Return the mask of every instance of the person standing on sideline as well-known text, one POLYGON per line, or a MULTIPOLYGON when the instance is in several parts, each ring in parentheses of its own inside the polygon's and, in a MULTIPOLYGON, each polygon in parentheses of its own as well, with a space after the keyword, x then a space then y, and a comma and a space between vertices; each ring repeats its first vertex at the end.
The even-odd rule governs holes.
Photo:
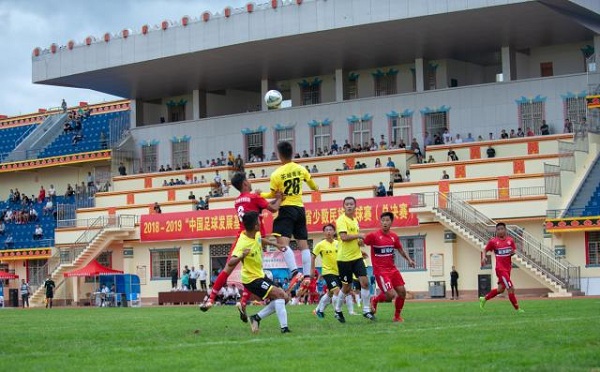
POLYGON ((200 265, 200 267, 198 271, 197 271, 200 284, 200 288, 202 291, 206 291, 207 289, 207 273, 203 265, 200 265))
POLYGON ((283 141, 277 144, 278 155, 282 164, 270 176, 270 192, 260 194, 264 198, 274 198, 278 192, 283 194, 284 199, 281 203, 278 214, 273 223, 273 235, 277 236, 277 242, 286 248, 283 251, 285 262, 291 271, 292 279, 290 287, 294 286, 301 277, 295 262, 295 258, 289 246, 292 234, 296 240, 302 256, 302 268, 305 281, 310 281, 311 253, 308 246, 308 235, 306 223, 306 214, 302 197, 302 185, 304 181, 313 191, 318 191, 318 187, 307 170, 302 166, 292 161, 293 149, 291 142, 283 141))
POLYGON ((172 290, 173 290, 177 289, 177 285, 179 277, 177 268, 173 268, 170 273, 171 277, 172 290))
POLYGON ((270 299, 269 304, 256 314, 249 317, 251 329, 253 333, 258 333, 261 320, 276 312, 280 325, 281 333, 289 333, 286 310, 285 305, 288 300, 288 296, 284 291, 273 284, 272 280, 267 277, 263 271, 262 262, 263 247, 271 245, 281 248, 286 247, 276 243, 272 243, 262 239, 260 232, 260 228, 259 213, 251 211, 244 214, 242 221, 245 231, 239 236, 230 260, 226 264, 232 268, 236 267, 238 263, 242 262, 241 277, 242 284, 248 291, 263 299, 270 299))
POLYGON ((335 238, 335 227, 330 223, 323 227, 323 231, 325 235, 325 239, 315 245, 312 252, 311 269, 312 279, 316 276, 315 269, 315 260, 317 256, 321 256, 322 268, 322 276, 325 281, 328 291, 321 296, 317 307, 314 314, 320 319, 325 318, 324 310, 332 301, 335 305, 340 289, 339 273, 337 263, 337 250, 338 242, 335 238))
POLYGON ((450 274, 450 283, 452 294, 452 300, 458 300, 459 298, 458 284, 459 274, 456 270, 455 266, 452 266, 452 270, 450 274))
POLYGON ((377 310, 377 306, 379 302, 389 302, 394 300, 395 310, 393 322, 403 322, 401 315, 406 296, 405 283, 402 276, 396 266, 394 260, 394 250, 397 250, 400 255, 408 262, 409 267, 415 268, 416 264, 405 252, 398 236, 390 230, 394 219, 393 213, 389 212, 383 212, 380 217, 381 229, 365 236, 363 244, 371 246, 371 260, 373 267, 373 273, 381 292, 379 295, 371 298, 371 311, 374 315, 377 310))
POLYGON ((26 306, 29 307, 29 297, 31 293, 30 287, 28 283, 23 278, 20 286, 22 301, 22 307, 25 308, 26 306))
POLYGON ((197 289, 198 270, 196 270, 194 266, 192 266, 189 275, 189 280, 190 288, 192 291, 196 291, 197 289))
POLYGON ((484 252, 485 254, 481 262, 482 267, 486 264, 486 253, 492 251, 496 258, 496 265, 495 270, 498 281, 498 288, 492 290, 484 297, 479 297, 480 305, 480 309, 483 310, 487 301, 502 293, 507 289, 508 293, 508 297, 515 310, 521 313, 525 311, 519 307, 514 291, 514 287, 510 277, 512 266, 511 257, 516 253, 516 246, 513 239, 507 235, 506 224, 501 222, 496 225, 496 237, 490 239, 485 248, 484 252))
POLYGON ((45 296, 46 300, 46 308, 52 308, 53 304, 53 300, 54 290, 56 286, 55 282, 52 280, 51 276, 48 276, 48 277, 44 283, 44 287, 46 292, 45 296))
POLYGON ((355 218, 356 204, 356 198, 349 196, 343 199, 344 214, 336 220, 336 224, 340 241, 338 245, 338 251, 337 260, 339 273, 342 286, 341 292, 337 299, 335 316, 341 323, 345 323, 345 319, 341 308, 345 300, 345 296, 351 293, 351 287, 353 274, 357 277, 360 283, 360 293, 362 301, 363 311, 363 316, 367 319, 374 321, 375 317, 371 311, 369 301, 370 297, 369 284, 366 267, 363 258, 364 255, 360 248, 363 244, 364 234, 359 233, 359 227, 357 219, 355 218))

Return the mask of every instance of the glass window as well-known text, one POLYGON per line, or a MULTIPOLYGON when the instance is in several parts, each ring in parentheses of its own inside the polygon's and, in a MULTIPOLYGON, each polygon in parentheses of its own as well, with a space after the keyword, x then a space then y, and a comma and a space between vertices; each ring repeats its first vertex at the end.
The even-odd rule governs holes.
POLYGON ((527 128, 531 128, 537 136, 541 134, 540 126, 541 127, 544 116, 544 102, 527 102, 523 103, 518 103, 519 127, 523 129, 527 133, 527 128))
POLYGON ((151 280, 164 279, 171 279, 171 270, 175 269, 179 272, 179 249, 163 249, 159 250, 151 250, 151 280))
POLYGON ((157 165, 157 154, 158 144, 150 144, 142 146, 142 152, 143 170, 149 172, 155 172, 158 170, 157 165))
POLYGON ((360 120, 352 124, 353 128, 352 129, 352 144, 355 145, 359 144, 363 145, 370 142, 371 134, 371 120, 360 120))
POLYGON ((175 168, 179 167, 182 168, 185 164, 189 163, 189 141, 181 141, 179 142, 172 142, 172 163, 175 168))
POLYGON ((415 268, 409 267, 408 262, 395 250, 395 264, 401 272, 402 271, 426 270, 425 253, 425 236, 405 236, 400 238, 401 243, 406 254, 415 261, 415 268))
POLYGON ((397 92, 396 83, 397 79, 397 75, 393 74, 388 74, 386 75, 374 76, 374 82, 375 86, 374 88, 375 92, 375 96, 382 96, 396 94, 397 92))

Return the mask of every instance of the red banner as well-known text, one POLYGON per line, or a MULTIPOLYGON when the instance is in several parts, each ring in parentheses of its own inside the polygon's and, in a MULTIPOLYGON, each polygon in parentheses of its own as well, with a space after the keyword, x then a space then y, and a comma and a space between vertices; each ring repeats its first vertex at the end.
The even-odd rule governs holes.
MULTIPOLYGON (((140 231, 141 241, 164 241, 235 237, 239 230, 239 221, 233 208, 226 209, 141 215, 140 231)), ((358 200, 357 204, 356 217, 360 224, 361 229, 379 228, 379 215, 386 211, 392 212, 395 217, 393 227, 401 227, 418 226, 418 216, 409 213, 410 196, 396 196, 362 199, 358 200)), ((343 212, 342 201, 327 201, 306 204, 306 215, 308 232, 322 232, 322 226, 328 223, 334 223, 343 212)), ((263 211, 263 221, 267 233, 271 233, 273 217, 271 213, 263 211)))

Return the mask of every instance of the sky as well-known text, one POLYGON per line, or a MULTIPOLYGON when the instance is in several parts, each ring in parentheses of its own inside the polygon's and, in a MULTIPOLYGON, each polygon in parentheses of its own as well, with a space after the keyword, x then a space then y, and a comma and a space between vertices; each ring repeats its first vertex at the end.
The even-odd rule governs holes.
MULTIPOLYGON (((49 49, 51 44, 66 45, 70 39, 80 43, 90 34, 100 40, 106 32, 117 33, 126 28, 139 33, 143 24, 156 25, 165 20, 179 21, 185 15, 198 19, 204 11, 223 13, 223 9, 228 6, 235 8, 244 7, 249 0, 62 0, 0 0, 0 43, 3 49, 0 59, 0 79, 3 89, 0 89, 0 115, 13 116, 35 112, 40 108, 58 107, 64 97, 69 105, 75 105, 81 101, 92 103, 114 100, 120 98, 106 94, 85 89, 56 87, 32 83, 32 67, 31 58, 34 47, 49 49)), ((257 5, 268 1, 255 0, 257 5)))

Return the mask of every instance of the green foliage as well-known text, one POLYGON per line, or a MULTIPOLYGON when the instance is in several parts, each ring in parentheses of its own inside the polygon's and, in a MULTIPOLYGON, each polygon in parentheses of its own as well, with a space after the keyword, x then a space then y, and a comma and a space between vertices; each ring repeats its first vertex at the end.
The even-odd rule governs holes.
MULTIPOLYGON (((275 314, 261 322, 261 332, 257 335, 251 334, 249 325, 240 322, 236 308, 229 306, 214 308, 203 314, 195 307, 98 308, 0 309, 2 345, 0 352, 0 371, 60 371, 83 370, 87 371, 142 370, 146 371, 183 369, 190 370, 316 371, 325 369, 350 371, 445 370, 589 370, 600 366, 596 351, 600 346, 600 300, 592 298, 563 300, 521 300, 526 313, 518 315, 506 299, 496 299, 487 303, 485 312, 480 312, 478 302, 423 301, 408 301, 403 312, 405 323, 392 323, 392 304, 380 304, 377 315, 379 320, 374 323, 360 317, 346 314, 347 324, 340 324, 333 318, 331 306, 327 308, 325 320, 318 320, 312 313, 313 306, 288 306, 289 326, 293 333, 281 335, 275 314)), ((261 307, 249 307, 251 315, 261 307)))

